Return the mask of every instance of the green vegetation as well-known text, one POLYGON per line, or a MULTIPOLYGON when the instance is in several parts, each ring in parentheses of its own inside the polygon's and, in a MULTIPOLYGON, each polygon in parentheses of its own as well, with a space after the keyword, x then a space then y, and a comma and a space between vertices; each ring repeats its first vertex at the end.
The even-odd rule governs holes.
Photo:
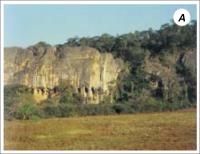
POLYGON ((42 119, 39 121, 33 121, 27 120, 21 121, 17 120, 9 121, 5 121, 4 128, 4 140, 5 150, 196 150, 196 114, 195 109, 182 110, 172 112, 152 113, 146 113, 131 115, 88 116, 84 117, 60 118, 42 119))
POLYGON ((37 108, 36 103, 28 87, 21 85, 8 85, 10 86, 5 86, 4 91, 4 109, 5 119, 9 119, 10 120, 14 118, 21 119, 31 119, 38 116, 39 117, 40 115, 38 107, 37 108))
POLYGON ((175 103, 167 103, 159 101, 155 98, 151 97, 143 97, 139 95, 134 101, 126 101, 126 99, 121 99, 124 101, 122 102, 119 101, 114 103, 106 102, 101 102, 98 104, 85 104, 81 101, 85 100, 80 96, 67 89, 58 97, 49 98, 37 106, 36 103, 29 91, 27 87, 14 85, 16 86, 11 86, 5 87, 5 95, 6 93, 5 102, 5 119, 10 120, 14 118, 26 120, 27 119, 32 119, 32 120, 40 118, 63 117, 80 116, 95 115, 99 115, 122 114, 131 113, 144 112, 167 111, 172 111, 184 108, 193 107, 193 105, 189 103, 173 102, 175 103))
MULTIPOLYGON (((146 31, 130 33, 117 36, 112 36, 108 34, 104 34, 100 36, 77 38, 70 38, 65 44, 57 45, 57 48, 61 49, 67 46, 87 46, 95 48, 102 52, 107 52, 111 53, 116 57, 122 58, 130 66, 128 74, 124 75, 126 73, 120 75, 117 81, 117 86, 114 92, 112 104, 107 98, 97 105, 91 104, 85 104, 84 98, 74 92, 72 87, 68 86, 64 83, 58 87, 61 91, 60 96, 58 97, 49 98, 39 105, 35 105, 35 101, 32 96, 29 88, 24 86, 19 85, 5 86, 4 96, 5 108, 5 118, 10 119, 14 118, 21 119, 31 119, 35 117, 43 117, 47 118, 52 117, 65 117, 74 116, 97 115, 119 114, 130 113, 164 111, 171 111, 184 108, 196 107, 196 40, 196 21, 192 21, 189 25, 182 27, 177 26, 172 23, 163 25, 160 29, 155 31, 151 29, 146 31)), ((44 42, 40 42, 37 44, 29 48, 49 47, 50 45, 44 42)), ((34 54, 42 54, 37 51, 39 50, 34 50, 34 54)))
MULTIPOLYGON (((150 100, 158 101, 157 104, 161 101, 165 103, 177 104, 179 102, 185 103, 185 105, 179 105, 180 107, 189 105, 195 106, 196 102, 196 28, 196 21, 192 21, 191 24, 183 27, 178 26, 173 23, 161 25, 160 30, 155 31, 151 29, 146 31, 130 33, 121 35, 115 37, 108 34, 104 34, 100 36, 79 38, 77 37, 69 39, 65 44, 59 46, 88 46, 96 48, 101 52, 109 52, 116 56, 121 58, 130 64, 130 74, 124 78, 119 79, 118 92, 115 97, 115 101, 120 103, 125 101, 130 103, 144 96, 144 93, 149 96, 143 101, 148 101, 150 97, 154 97, 150 100), (148 61, 151 64, 156 64, 156 62, 160 64, 160 68, 149 68, 158 72, 166 67, 173 71, 172 72, 159 75, 155 73, 150 73, 145 70, 145 65, 148 61), (152 81, 159 83, 155 90, 149 86, 152 81), (193 63, 187 62, 188 61, 193 61, 193 63), (192 57, 187 55, 195 55, 192 57), (167 80, 163 78, 168 78, 167 80)), ((166 106, 171 105, 167 104, 166 106)))

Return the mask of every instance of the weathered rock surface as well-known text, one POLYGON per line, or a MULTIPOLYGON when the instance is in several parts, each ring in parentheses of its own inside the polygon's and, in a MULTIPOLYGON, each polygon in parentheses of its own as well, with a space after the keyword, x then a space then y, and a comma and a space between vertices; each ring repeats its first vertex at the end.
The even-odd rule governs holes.
MULTIPOLYGON (((147 76, 152 78, 153 75, 153 79, 150 80, 150 86, 151 90, 155 90, 158 89, 163 91, 163 99, 169 101, 171 100, 171 102, 176 101, 181 101, 180 99, 178 100, 172 100, 173 96, 175 98, 174 96, 179 96, 183 97, 183 95, 187 95, 188 94, 184 91, 188 91, 188 85, 186 85, 186 82, 190 82, 190 84, 194 81, 196 80, 196 51, 190 50, 192 51, 178 52, 171 54, 167 54, 163 55, 162 60, 157 57, 149 58, 148 56, 143 64, 143 67, 144 71, 149 75, 147 76), (187 77, 182 75, 181 73, 177 73, 177 67, 178 65, 185 68, 185 72, 187 69, 187 73, 190 74, 190 79, 187 79, 189 75, 187 77)), ((196 87, 194 82, 194 87, 196 87)), ((185 96, 185 98, 187 97, 189 96, 185 96)))
POLYGON ((106 95, 111 95, 112 91, 110 89, 115 86, 119 74, 123 69, 124 65, 122 60, 113 58, 112 54, 106 53, 100 53, 95 49, 87 47, 67 47, 63 48, 53 47, 37 47, 36 49, 34 46, 26 49, 18 48, 5 48, 4 57, 4 84, 20 84, 25 85, 33 89, 33 93, 35 96, 38 102, 45 99, 49 96, 49 91, 60 85, 67 84, 73 86, 74 90, 79 93, 88 100, 89 103, 97 103, 106 95))

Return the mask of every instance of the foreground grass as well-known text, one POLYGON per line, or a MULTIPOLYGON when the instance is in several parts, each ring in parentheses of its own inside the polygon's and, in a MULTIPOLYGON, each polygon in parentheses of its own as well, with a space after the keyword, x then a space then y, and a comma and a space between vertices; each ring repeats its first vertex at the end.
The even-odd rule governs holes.
POLYGON ((196 150, 196 109, 191 109, 189 110, 183 110, 174 112, 152 113, 129 115, 101 116, 70 118, 60 118, 46 119, 35 122, 31 121, 5 121, 4 134, 5 149, 8 150, 157 150, 196 150))

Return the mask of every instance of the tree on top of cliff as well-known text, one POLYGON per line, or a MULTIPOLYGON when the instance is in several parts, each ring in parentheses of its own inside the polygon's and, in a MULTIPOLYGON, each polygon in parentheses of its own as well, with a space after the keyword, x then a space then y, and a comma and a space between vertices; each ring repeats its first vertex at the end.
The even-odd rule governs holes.
POLYGON ((43 41, 41 41, 37 43, 36 44, 29 47, 30 48, 35 47, 36 48, 45 47, 43 48, 51 47, 51 45, 43 41))

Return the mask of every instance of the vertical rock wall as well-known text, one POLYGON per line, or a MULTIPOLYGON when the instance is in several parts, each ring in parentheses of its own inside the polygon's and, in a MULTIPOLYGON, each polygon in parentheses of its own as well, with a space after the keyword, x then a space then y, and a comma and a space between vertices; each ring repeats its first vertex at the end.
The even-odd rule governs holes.
POLYGON ((122 59, 114 59, 112 55, 108 53, 100 53, 95 49, 91 48, 73 47, 75 48, 69 47, 58 49, 55 47, 44 48, 43 46, 39 48, 30 48, 26 49, 16 48, 9 48, 5 49, 4 74, 4 80, 5 84, 20 84, 28 86, 33 89, 33 93, 37 101, 39 102, 42 100, 47 99, 52 92, 57 93, 54 91, 56 87, 65 84, 73 86, 76 92, 81 94, 85 98, 87 103, 98 103, 102 100, 104 96, 111 95, 112 91, 110 90, 115 86, 117 78, 124 65, 122 59))

